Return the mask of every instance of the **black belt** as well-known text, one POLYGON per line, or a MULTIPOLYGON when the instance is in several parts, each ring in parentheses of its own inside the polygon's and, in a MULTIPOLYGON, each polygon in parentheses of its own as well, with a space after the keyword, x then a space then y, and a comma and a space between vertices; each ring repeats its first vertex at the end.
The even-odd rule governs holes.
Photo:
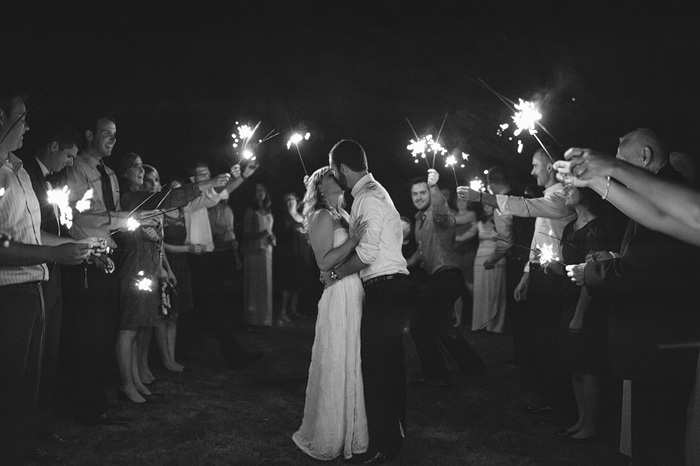
POLYGON ((397 278, 399 278, 404 276, 405 275, 400 273, 396 273, 394 274, 377 276, 369 279, 363 282, 363 286, 366 287, 372 284, 379 282, 391 280, 397 278))

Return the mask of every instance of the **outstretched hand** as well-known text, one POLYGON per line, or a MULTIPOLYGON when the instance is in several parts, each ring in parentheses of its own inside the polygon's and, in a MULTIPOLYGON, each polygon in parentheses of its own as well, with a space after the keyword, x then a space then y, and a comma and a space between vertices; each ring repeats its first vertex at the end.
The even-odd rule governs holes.
POLYGON ((481 193, 478 191, 472 189, 468 186, 457 186, 457 194, 459 198, 465 199, 469 202, 479 202, 481 198, 481 193))

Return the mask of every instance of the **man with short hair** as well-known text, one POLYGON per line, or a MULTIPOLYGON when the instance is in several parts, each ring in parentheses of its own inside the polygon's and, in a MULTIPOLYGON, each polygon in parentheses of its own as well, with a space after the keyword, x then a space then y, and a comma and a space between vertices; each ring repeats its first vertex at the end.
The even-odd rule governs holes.
POLYGON ((367 158, 363 147, 354 140, 344 139, 334 145, 329 154, 329 163, 341 188, 350 189, 353 197, 351 212, 351 226, 358 221, 367 223, 366 231, 352 255, 342 264, 331 270, 322 273, 321 280, 328 286, 348 275, 359 272, 365 291, 361 329, 361 353, 366 411, 368 421, 369 445, 367 453, 351 458, 351 462, 361 464, 379 464, 393 459, 400 453, 405 430, 406 386, 403 346, 403 331, 409 312, 413 290, 408 278, 408 271, 401 251, 403 236, 400 216, 385 188, 375 180, 368 170, 367 158))
POLYGON ((411 194, 414 205, 417 209, 414 233, 418 248, 407 261, 408 268, 420 263, 425 273, 418 278, 418 299, 417 311, 411 321, 410 328, 422 368, 424 379, 416 383, 424 387, 445 387, 449 385, 448 371, 440 351, 440 344, 453 357, 464 373, 479 374, 486 372, 484 361, 474 351, 452 324, 453 307, 456 300, 464 291, 464 278, 459 265, 460 260, 454 249, 455 223, 454 213, 450 212, 444 196, 437 185, 439 176, 436 170, 429 168, 427 178, 416 178, 411 185, 411 194))
POLYGON ((465 185, 458 187, 458 194, 465 197, 470 201, 482 202, 497 208, 500 214, 521 217, 536 217, 533 237, 530 247, 529 262, 525 265, 523 274, 514 291, 515 301, 527 301, 529 321, 528 326, 530 337, 527 343, 531 355, 535 382, 544 405, 539 407, 528 407, 530 411, 550 410, 554 408, 563 411, 560 415, 564 416, 575 409, 568 375, 558 369, 555 359, 555 347, 561 308, 557 296, 561 281, 559 276, 545 273, 537 250, 546 245, 551 245, 553 251, 560 251, 560 241, 565 226, 576 217, 575 211, 566 205, 563 185, 557 180, 553 162, 564 157, 550 148, 540 148, 533 154, 531 175, 536 178, 538 186, 545 188, 543 197, 531 199, 517 196, 476 192, 465 185))
MULTIPOLYGON (((697 284, 700 279, 700 254, 697 248, 662 233, 650 230, 630 219, 622 241, 619 258, 605 253, 595 254, 595 262, 577 265, 572 272, 577 283, 585 285, 588 293, 596 299, 611 299, 608 323, 608 340, 611 372, 617 377, 631 380, 631 451, 635 464, 672 465, 683 464, 684 438, 686 415, 698 353, 696 349, 662 350, 658 345, 697 341, 700 337, 700 321, 696 306, 700 299, 697 284)), ((685 183, 684 177, 670 166, 668 149, 658 135, 649 129, 640 128, 621 137, 616 158, 642 168, 658 176, 680 183, 685 183)))
MULTIPOLYGON (((41 231, 70 239, 68 228, 59 221, 58 206, 49 202, 48 191, 61 188, 56 178, 65 167, 71 166, 78 151, 78 137, 71 127, 64 124, 58 124, 49 128, 43 135, 43 143, 34 155, 25 157, 24 165, 32 182, 32 186, 41 207, 41 231)), ((48 263, 49 273, 49 281, 42 282, 45 305, 45 333, 42 360, 42 374, 37 409, 37 421, 35 429, 36 438, 41 441, 56 442, 66 441, 55 432, 54 421, 59 354, 59 346, 62 317, 61 269, 56 263, 48 263)))
POLYGON ((0 91, 0 230, 13 239, 0 246, 0 464, 22 465, 31 460, 46 462, 60 461, 59 457, 48 455, 37 447, 33 432, 37 396, 39 388, 44 327, 44 299, 42 283, 49 279, 49 271, 45 263, 77 264, 90 256, 94 243, 91 239, 78 243, 65 240, 41 231, 40 205, 32 189, 31 182, 21 160, 12 153, 22 146, 24 133, 30 129, 25 120, 27 111, 22 97, 17 93, 0 91))

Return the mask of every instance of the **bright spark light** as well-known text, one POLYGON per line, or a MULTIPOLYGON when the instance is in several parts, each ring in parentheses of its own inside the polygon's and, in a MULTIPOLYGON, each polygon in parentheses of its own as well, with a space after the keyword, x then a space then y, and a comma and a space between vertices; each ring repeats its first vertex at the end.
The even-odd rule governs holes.
POLYGON ((454 166, 457 162, 457 160, 455 156, 453 155, 451 155, 447 157, 445 161, 445 167, 451 166, 455 167, 454 166))
POLYGON ((243 159, 250 160, 255 160, 256 157, 252 151, 248 149, 247 149, 242 152, 243 159))
POLYGON ((307 132, 303 135, 299 133, 293 133, 287 143, 287 149, 289 150, 292 144, 298 145, 302 140, 309 140, 310 136, 310 132, 307 132))
POLYGON ((469 161, 469 156, 471 155, 463 152, 462 153, 462 159, 466 161, 469 161))
POLYGON ((544 267, 548 266, 552 261, 559 261, 559 257, 555 253, 553 250, 553 244, 546 244, 542 245, 543 246, 537 245, 536 248, 538 252, 540 257, 540 264, 544 267))
POLYGON ((4 196, 4 195, 6 191, 4 187, 0 187, 0 197, 4 196))
POLYGON ((483 192, 485 191, 485 187, 483 183, 480 179, 475 179, 469 182, 471 183, 469 184, 470 188, 471 189, 475 191, 483 192))
POLYGON ((150 278, 145 277, 143 271, 139 271, 138 275, 144 277, 139 280, 136 280, 136 285, 138 290, 143 291, 152 292, 152 288, 153 282, 150 278))
POLYGON ((91 204, 90 200, 92 199, 94 191, 92 187, 85 192, 83 197, 77 202, 75 207, 78 212, 83 212, 88 209, 89 209, 91 204))
POLYGON ((417 157, 419 155, 423 158, 425 158, 426 154, 431 153, 437 155, 444 155, 448 151, 440 144, 432 138, 434 137, 430 134, 417 140, 411 139, 407 149, 411 151, 413 157, 417 157))
POLYGON ((47 198, 48 202, 57 206, 60 214, 59 219, 60 223, 70 229, 72 226, 72 211, 69 205, 69 195, 70 191, 66 185, 62 188, 58 188, 47 191, 47 198))
POLYGON ((518 153, 522 153, 523 147, 524 147, 521 140, 518 140, 518 147, 517 151, 518 153))
POLYGON ((523 131, 527 130, 533 136, 536 132, 536 123, 543 117, 537 109, 534 103, 520 99, 518 104, 513 105, 518 110, 512 118, 516 128, 513 135, 518 136, 523 131))
POLYGON ((130 231, 134 231, 141 225, 138 221, 131 217, 126 218, 126 229, 130 231))

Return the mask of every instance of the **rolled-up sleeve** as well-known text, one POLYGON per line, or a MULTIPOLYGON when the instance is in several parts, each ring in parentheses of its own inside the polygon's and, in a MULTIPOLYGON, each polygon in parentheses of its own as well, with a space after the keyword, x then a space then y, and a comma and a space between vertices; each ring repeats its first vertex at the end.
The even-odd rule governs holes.
POLYGON ((499 211, 503 214, 521 217, 538 217, 559 219, 565 217, 571 213, 566 204, 566 200, 563 192, 556 192, 547 194, 543 197, 531 199, 518 196, 496 195, 499 211))
POLYGON ((358 222, 366 222, 366 231, 355 249, 359 259, 364 263, 368 265, 374 263, 379 256, 380 252, 381 237, 383 228, 385 211, 383 203, 379 200, 371 196, 366 196, 361 199, 356 199, 357 209, 363 212, 363 216, 358 218, 358 222))

